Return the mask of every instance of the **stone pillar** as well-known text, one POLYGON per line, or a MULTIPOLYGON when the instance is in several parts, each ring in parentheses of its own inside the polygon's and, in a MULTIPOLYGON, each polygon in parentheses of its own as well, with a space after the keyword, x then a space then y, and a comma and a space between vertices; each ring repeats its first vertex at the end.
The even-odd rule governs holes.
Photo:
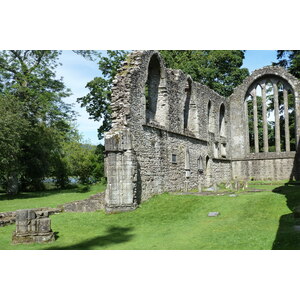
POLYGON ((136 156, 132 148, 130 129, 124 128, 114 128, 105 135, 106 165, 107 187, 105 197, 105 209, 107 213, 126 211, 135 209, 137 207, 137 203, 141 195, 141 188, 138 184, 138 179, 140 184, 141 183, 138 177, 138 165, 136 156))
POLYGON ((274 106, 275 124, 275 142, 276 152, 280 152, 281 151, 280 140, 280 126, 279 111, 279 107, 278 92, 278 88, 277 83, 274 82, 273 84, 274 100, 274 106))
POLYGON ((283 91, 284 103, 284 109, 285 127, 285 139, 286 151, 289 152, 290 150, 290 139, 289 122, 288 104, 288 92, 286 88, 285 87, 283 91))
POLYGON ((256 88, 254 88, 251 94, 252 94, 253 98, 253 106, 254 124, 254 139, 255 153, 258 153, 259 151, 259 147, 258 130, 258 125, 257 108, 257 101, 256 92, 256 88))
POLYGON ((248 103, 247 98, 244 102, 245 121, 246 131, 246 145, 247 153, 250 153, 250 149, 249 136, 249 124, 248 107, 248 103))
POLYGON ((263 136, 264 152, 268 152, 269 148, 268 141, 268 130, 267 115, 266 90, 266 84, 264 81, 261 85, 262 89, 262 105, 263 123, 263 136))

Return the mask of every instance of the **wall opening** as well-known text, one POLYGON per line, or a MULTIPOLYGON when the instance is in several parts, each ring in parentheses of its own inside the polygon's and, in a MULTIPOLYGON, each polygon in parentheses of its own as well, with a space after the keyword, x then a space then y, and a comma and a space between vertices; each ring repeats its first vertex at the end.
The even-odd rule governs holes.
POLYGON ((221 156, 222 158, 226 158, 227 154, 226 153, 226 144, 225 143, 221 143, 221 150, 220 148, 221 156))
POLYGON ((206 156, 206 161, 205 176, 206 186, 210 186, 211 182, 211 161, 209 157, 210 156, 206 156))
POLYGON ((220 107, 219 116, 219 132, 220 136, 226 137, 226 133, 225 116, 225 105, 222 103, 220 107))
POLYGON ((282 78, 272 76, 262 78, 253 83, 248 91, 245 100, 246 103, 245 107, 248 120, 249 147, 250 153, 267 152, 274 152, 295 151, 296 137, 294 119, 295 121, 295 113, 294 94, 290 85, 282 78))
POLYGON ((166 121, 167 109, 167 95, 166 91, 164 71, 161 67, 160 60, 158 54, 154 54, 151 58, 149 63, 147 80, 145 84, 144 90, 144 94, 146 101, 146 121, 149 122, 153 121, 161 125, 165 125, 166 121))
POLYGON ((208 127, 208 132, 214 132, 214 124, 212 114, 212 104, 210 100, 209 99, 207 110, 208 127))
POLYGON ((187 81, 186 80, 185 91, 185 95, 184 112, 184 129, 188 129, 189 121, 190 123, 189 116, 190 107, 191 95, 191 80, 189 77, 187 81))
POLYGON ((171 162, 174 164, 178 163, 177 162, 177 155, 175 154, 171 154, 171 162))
POLYGON ((269 148, 268 152, 275 152, 275 123, 274 104, 274 92, 273 85, 271 81, 267 81, 266 86, 266 93, 267 113, 267 121, 268 133, 268 137, 269 143, 268 141, 269 148))
POLYGON ((197 165, 198 171, 199 174, 203 174, 204 169, 204 165, 202 156, 200 155, 197 161, 197 165))
POLYGON ((186 148, 185 151, 185 170, 186 178, 189 178, 190 176, 190 157, 189 148, 186 148))
POLYGON ((219 156, 219 149, 218 142, 214 142, 216 143, 213 143, 213 148, 214 158, 218 158, 219 156))

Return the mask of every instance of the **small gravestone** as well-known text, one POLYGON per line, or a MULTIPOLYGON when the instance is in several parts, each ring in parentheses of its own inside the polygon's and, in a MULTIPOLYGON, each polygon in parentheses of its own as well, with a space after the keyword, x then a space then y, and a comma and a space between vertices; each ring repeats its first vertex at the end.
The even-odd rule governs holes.
POLYGON ((187 181, 184 181, 184 192, 188 192, 189 188, 189 181, 185 180, 187 181))
POLYGON ((220 215, 220 213, 218 212, 209 212, 208 215, 208 217, 216 217, 220 215))
POLYGON ((202 186, 200 182, 198 185, 198 192, 201 193, 202 191, 202 186))
POLYGON ((214 191, 217 191, 218 189, 217 184, 215 182, 213 185, 214 191))
POLYGON ((14 244, 42 243, 50 242, 55 240, 55 236, 51 229, 51 221, 47 214, 41 213, 43 214, 36 214, 36 212, 32 210, 17 210, 16 213, 16 230, 14 233, 13 231, 12 242, 14 244))
POLYGON ((230 194, 229 197, 236 197, 236 195, 234 194, 230 194))
POLYGON ((240 189, 240 183, 237 179, 234 184, 236 192, 237 191, 241 190, 240 189))

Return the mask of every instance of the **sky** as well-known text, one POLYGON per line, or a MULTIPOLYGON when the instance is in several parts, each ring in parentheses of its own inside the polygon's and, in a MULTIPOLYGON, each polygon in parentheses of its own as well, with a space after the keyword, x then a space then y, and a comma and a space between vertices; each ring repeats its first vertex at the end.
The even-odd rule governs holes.
MULTIPOLYGON (((70 88, 73 94, 69 97, 64 99, 66 102, 72 104, 75 111, 79 114, 77 117, 77 123, 78 129, 84 140, 94 145, 98 145, 100 142, 97 135, 97 130, 101 124, 89 118, 89 114, 86 112, 85 108, 81 108, 79 103, 76 102, 77 98, 84 96, 90 91, 84 86, 95 77, 100 76, 101 72, 98 68, 97 62, 93 62, 83 58, 82 56, 76 54, 71 51, 63 51, 60 60, 62 64, 57 70, 58 77, 63 77, 65 85, 70 88)), ((255 70, 271 64, 276 61, 276 50, 248 50, 245 54, 244 62, 242 67, 249 68, 250 73, 255 70)), ((104 54, 105 54, 105 51, 100 51, 104 54)))
POLYGON ((86 109, 81 107, 79 103, 76 102, 77 98, 84 96, 90 91, 85 87, 87 83, 96 77, 102 75, 98 68, 97 61, 93 62, 88 60, 77 54, 69 50, 64 50, 60 58, 61 66, 59 66, 56 73, 58 77, 63 77, 63 80, 66 86, 71 89, 72 93, 70 97, 64 99, 64 101, 68 103, 73 105, 73 109, 78 113, 77 120, 77 127, 84 140, 94 145, 98 145, 100 142, 97 136, 97 130, 101 124, 89 118, 89 115, 86 111, 86 109))

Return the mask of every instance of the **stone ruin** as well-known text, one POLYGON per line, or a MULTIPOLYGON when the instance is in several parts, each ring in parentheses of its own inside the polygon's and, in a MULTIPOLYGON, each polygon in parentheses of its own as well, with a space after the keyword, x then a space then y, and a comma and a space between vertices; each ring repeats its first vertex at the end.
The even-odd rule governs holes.
POLYGON ((194 81, 180 70, 167 69, 161 56, 158 51, 134 51, 127 58, 113 82, 112 93, 112 128, 105 136, 107 190, 105 197, 105 210, 109 212, 132 210, 141 202, 156 194, 173 191, 181 191, 213 186, 220 183, 254 180, 275 180, 299 178, 297 150, 300 132, 298 120, 300 116, 299 99, 300 81, 287 72, 284 68, 268 66, 255 71, 238 86, 230 97, 224 98, 206 86, 194 81), (289 122, 295 122, 295 131, 290 131, 289 122), (270 112, 270 101, 274 108, 270 112))
POLYGON ((51 242, 55 240, 55 236, 51 229, 51 221, 49 217, 48 218, 48 213, 44 212, 38 214, 33 210, 17 210, 16 213, 16 230, 13 234, 12 241, 13 244, 39 243, 51 242))

